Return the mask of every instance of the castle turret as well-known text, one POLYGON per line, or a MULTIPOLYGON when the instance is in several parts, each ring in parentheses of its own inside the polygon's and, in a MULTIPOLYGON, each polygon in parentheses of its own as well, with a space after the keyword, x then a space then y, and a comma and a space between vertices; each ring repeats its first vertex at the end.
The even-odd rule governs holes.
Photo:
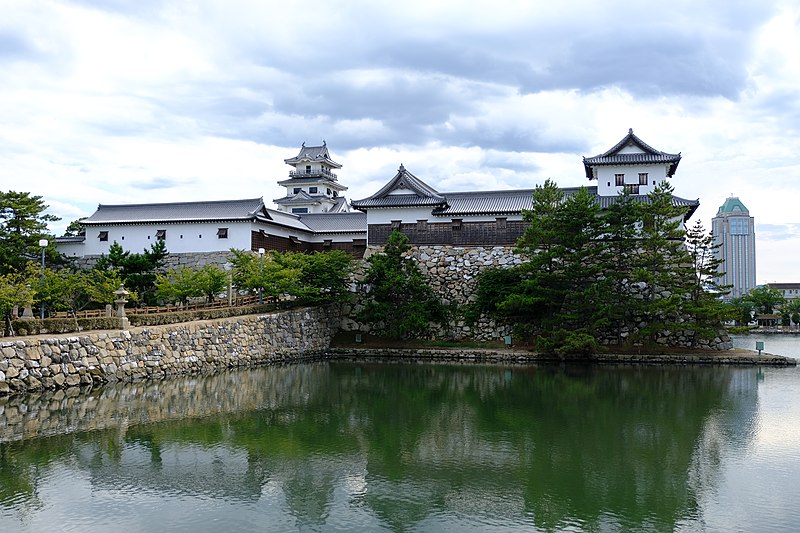
POLYGON ((644 142, 629 129, 628 133, 620 142, 604 153, 591 157, 584 157, 583 161, 587 178, 591 180, 597 180, 597 196, 615 196, 624 191, 634 195, 646 195, 654 190, 656 185, 673 176, 681 159, 681 154, 671 154, 657 150, 644 142))
POLYGON ((332 170, 340 169, 341 165, 331 159, 326 143, 320 146, 307 146, 303 143, 298 155, 292 158, 284 159, 285 163, 293 167, 289 174, 289 179, 277 183, 286 188, 286 197, 273 200, 278 206, 278 210, 297 214, 316 213, 333 213, 350 211, 346 199, 339 194, 348 189, 338 182, 338 177, 332 170))

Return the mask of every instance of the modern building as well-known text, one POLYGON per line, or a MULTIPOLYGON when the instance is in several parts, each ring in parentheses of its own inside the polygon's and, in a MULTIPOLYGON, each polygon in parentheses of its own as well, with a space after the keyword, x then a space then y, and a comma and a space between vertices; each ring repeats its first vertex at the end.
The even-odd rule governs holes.
POLYGON ((767 287, 777 290, 782 294, 785 299, 789 302, 800 300, 800 283, 767 283, 767 287))
POLYGON ((720 207, 716 216, 712 220, 712 232, 715 244, 718 245, 718 258, 722 260, 720 267, 721 274, 717 281, 721 285, 731 287, 729 298, 741 297, 756 287, 756 256, 754 219, 738 197, 730 196, 720 207))

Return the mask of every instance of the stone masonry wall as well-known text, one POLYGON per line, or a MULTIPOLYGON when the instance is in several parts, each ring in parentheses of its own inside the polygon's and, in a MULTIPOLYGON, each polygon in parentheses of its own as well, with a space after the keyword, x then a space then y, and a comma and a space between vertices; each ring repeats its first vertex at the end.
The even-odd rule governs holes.
MULTIPOLYGON (((411 248, 408 253, 417 263, 421 271, 434 291, 447 305, 454 304, 463 305, 473 301, 476 287, 478 274, 486 268, 514 266, 522 262, 522 257, 514 253, 512 246, 472 246, 420 245, 411 248)), ((468 324, 462 319, 456 319, 449 324, 447 330, 438 332, 436 336, 455 339, 470 339, 490 341, 501 339, 510 333, 510 327, 482 316, 475 324, 468 324)), ((366 265, 364 261, 358 269, 357 267, 351 290, 356 293, 355 304, 346 307, 343 314, 342 329, 346 331, 368 331, 368 328, 350 318, 360 308, 360 301, 365 295, 360 289, 359 285, 362 280, 366 265)), ((365 255, 365 259, 374 253, 380 252, 382 247, 370 246, 365 255)))
MULTIPOLYGON (((414 259, 433 290, 447 304, 454 303, 460 305, 468 304, 474 300, 478 274, 486 268, 515 266, 523 263, 523 258, 514 252, 512 246, 473 246, 417 245, 409 250, 408 255, 414 259)), ((496 341, 511 333, 511 327, 483 316, 473 324, 468 324, 462 318, 451 321, 446 330, 435 332, 437 338, 458 339, 473 339, 483 341, 496 341)), ((359 308, 361 299, 366 295, 359 288, 366 266, 364 261, 356 273, 352 289, 357 295, 353 306, 345 306, 341 328, 346 331, 368 331, 368 328, 350 318, 359 308)), ((660 344, 674 346, 691 346, 691 334, 687 331, 665 332, 656 340, 660 344)), ((732 341, 723 331, 714 339, 701 341, 699 347, 704 349, 727 350, 732 348, 732 341)), ((370 246, 364 259, 382 250, 381 246, 370 246)), ((635 331, 633 326, 629 333, 635 331)))
POLYGON ((141 379, 157 379, 167 376, 236 367, 315 358, 329 347, 332 336, 336 333, 340 320, 339 310, 335 305, 322 308, 307 308, 264 314, 150 327, 133 328, 129 331, 97 332, 73 336, 29 337, 14 341, 0 342, 0 394, 141 379))

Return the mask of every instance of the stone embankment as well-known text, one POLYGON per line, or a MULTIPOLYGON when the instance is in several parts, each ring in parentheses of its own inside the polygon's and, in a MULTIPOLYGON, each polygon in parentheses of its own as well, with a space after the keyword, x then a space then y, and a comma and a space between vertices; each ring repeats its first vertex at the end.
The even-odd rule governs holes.
POLYGON ((496 363, 517 363, 521 364, 563 362, 578 362, 612 364, 694 365, 752 365, 775 366, 796 366, 796 359, 770 354, 759 354, 753 351, 738 349, 724 351, 708 350, 691 353, 641 354, 596 354, 589 356, 569 356, 562 358, 555 356, 547 356, 520 349, 497 350, 453 348, 449 349, 401 348, 380 349, 358 348, 330 348, 326 353, 329 357, 366 359, 385 361, 398 360, 440 361, 445 362, 458 361, 496 363))
POLYGON ((80 335, 36 336, 0 343, 0 394, 28 391, 143 379, 159 379, 167 376, 270 363, 314 359, 324 352, 338 328, 340 317, 336 305, 322 308, 306 308, 273 313, 132 329, 128 331, 94 332, 80 335))

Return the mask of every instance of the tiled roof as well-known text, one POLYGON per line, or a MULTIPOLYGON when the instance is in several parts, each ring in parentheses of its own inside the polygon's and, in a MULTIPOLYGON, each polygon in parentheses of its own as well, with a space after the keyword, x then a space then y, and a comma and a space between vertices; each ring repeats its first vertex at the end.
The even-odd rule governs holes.
POLYGON ((268 210, 269 218, 261 221, 270 224, 275 224, 297 230, 310 233, 312 231, 300 220, 300 216, 295 214, 287 213, 275 210, 268 210))
POLYGON ((300 192, 286 197, 272 200, 277 204, 282 205, 315 203, 318 204, 323 201, 330 201, 332 199, 323 194, 311 195, 301 190, 300 192))
POLYGON ((447 204, 439 208, 434 209, 433 214, 437 216, 453 216, 485 214, 518 214, 524 209, 530 209, 533 189, 490 191, 482 192, 478 191, 443 193, 447 204))
MULTIPOLYGON (((442 193, 446 200, 447 206, 433 210, 434 216, 451 217, 456 216, 481 215, 519 214, 524 210, 531 209, 533 189, 510 190, 478 192, 479 191, 464 192, 442 193)), ((596 198, 601 208, 605 209, 617 201, 618 196, 597 196, 597 186, 593 187, 586 187, 587 191, 596 198)), ((687 220, 699 205, 699 200, 688 200, 673 195, 673 205, 689 208, 686 218, 687 220)), ((642 203, 649 203, 649 197, 645 195, 632 195, 633 200, 642 203)), ((576 193, 581 187, 561 188, 566 197, 576 193)))
POLYGON ((322 213, 306 214, 300 215, 300 220, 306 224, 310 229, 316 233, 342 233, 365 232, 367 227, 366 213, 360 212, 352 212, 350 213, 322 213))
POLYGON ((331 159, 325 140, 322 146, 305 146, 305 143, 302 144, 300 151, 296 157, 283 160, 290 165, 295 165, 303 161, 324 162, 333 168, 341 168, 341 164, 336 163, 331 159))
POLYGON ((395 176, 380 190, 368 198, 351 202, 352 208, 361 209, 392 207, 433 206, 445 203, 445 198, 437 191, 412 174, 401 164, 395 176), (415 194, 399 193, 392 193, 398 190, 411 190, 415 194))
POLYGON ((681 158, 680 154, 670 154, 655 149, 643 141, 629 129, 628 134, 612 148, 605 152, 596 156, 583 158, 586 175, 588 179, 595 179, 592 166, 614 165, 655 164, 670 164, 666 176, 672 176, 676 170, 681 158), (642 153, 620 153, 626 146, 634 146, 640 149, 642 153))
POLYGON ((107 205, 100 204, 94 214, 80 221, 84 225, 162 222, 202 221, 225 220, 243 220, 254 219, 258 213, 262 213, 266 210, 262 198, 252 198, 254 199, 190 202, 107 205))
POLYGON ((312 177, 295 177, 277 182, 277 184, 284 187, 305 186, 312 186, 316 185, 341 191, 349 189, 347 187, 339 183, 328 178, 312 177))

